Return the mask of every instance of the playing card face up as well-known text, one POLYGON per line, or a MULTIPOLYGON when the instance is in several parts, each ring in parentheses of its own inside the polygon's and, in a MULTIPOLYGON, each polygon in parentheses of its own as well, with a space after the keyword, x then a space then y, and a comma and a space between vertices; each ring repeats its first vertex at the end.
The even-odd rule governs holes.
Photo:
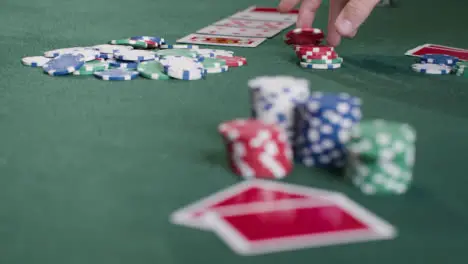
POLYGON ((440 45, 430 44, 426 44, 419 46, 410 50, 405 53, 405 55, 412 56, 421 57, 419 56, 430 54, 441 54, 453 56, 458 58, 461 60, 468 60, 468 50, 452 47, 440 45))
POLYGON ((220 211, 211 211, 205 214, 206 222, 223 241, 237 253, 243 255, 255 255, 304 248, 327 246, 348 243, 395 238, 396 231, 392 226, 350 200, 343 195, 328 202, 323 202, 299 200, 292 204, 277 204, 273 206, 266 206, 261 209, 233 213, 220 211))
POLYGON ((239 37, 247 37, 264 38, 268 38, 272 37, 280 32, 282 30, 274 29, 266 29, 250 28, 230 27, 218 26, 209 26, 204 28, 197 31, 197 33, 203 34, 216 35, 232 36, 239 37))
POLYGON ((280 30, 280 31, 290 26, 291 24, 290 22, 276 21, 268 21, 254 20, 240 19, 226 18, 228 19, 223 19, 214 23, 214 25, 219 26, 230 27, 253 28, 259 29, 280 30))
POLYGON ((260 7, 252 6, 245 10, 237 13, 231 16, 230 18, 241 19, 260 20, 277 21, 290 22, 291 24, 295 23, 297 19, 298 11, 293 9, 291 12, 285 14, 279 12, 276 8, 264 7, 260 7))
POLYGON ((337 193, 312 188, 308 188, 289 184, 277 183, 271 181, 257 180, 251 180, 242 182, 191 204, 173 213, 170 218, 172 223, 202 229, 210 229, 204 220, 205 214, 210 211, 217 210, 225 212, 239 212, 240 210, 247 211, 255 210, 266 206, 265 203, 279 203, 279 202, 291 204, 291 201, 298 200, 306 200, 310 202, 314 201, 324 203, 331 197, 336 197, 337 193), (249 205, 245 207, 239 208, 238 205, 249 205))
POLYGON ((216 35, 191 34, 178 40, 177 39, 177 43, 189 43, 203 45, 231 46, 238 47, 256 47, 266 40, 266 38, 257 38, 239 37, 235 37, 216 35))

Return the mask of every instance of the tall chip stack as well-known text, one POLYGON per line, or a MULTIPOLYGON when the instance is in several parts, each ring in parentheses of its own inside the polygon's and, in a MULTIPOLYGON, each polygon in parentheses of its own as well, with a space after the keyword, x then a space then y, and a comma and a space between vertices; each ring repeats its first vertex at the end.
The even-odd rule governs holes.
POLYGON ((270 124, 275 124, 284 129, 287 133, 290 142, 293 143, 295 136, 295 116, 297 105, 304 103, 307 99, 310 93, 309 90, 309 81, 305 79, 297 78, 289 76, 263 76, 250 80, 248 84, 250 91, 251 109, 252 117, 270 124))
POLYGON ((348 142, 352 127, 358 123, 361 119, 361 100, 348 94, 344 93, 337 94, 329 93, 314 92, 310 96, 306 103, 302 104, 298 109, 299 117, 297 127, 298 141, 294 149, 294 156, 297 161, 309 167, 316 167, 329 169, 338 168, 342 168, 346 162, 346 151, 345 144, 348 142))
POLYGON ((351 137, 347 147, 350 154, 345 171, 347 176, 363 193, 371 195, 378 194, 402 194, 407 191, 412 181, 413 170, 415 158, 415 148, 416 132, 410 125, 382 120, 374 120, 370 121, 363 121, 359 125, 354 127, 351 133, 351 137))
POLYGON ((237 119, 225 122, 219 125, 218 130, 225 142, 228 159, 231 168, 234 173, 246 179, 259 178, 269 178, 280 179, 285 177, 290 173, 293 168, 292 150, 284 131, 274 124, 268 124, 260 120, 250 119, 237 119))

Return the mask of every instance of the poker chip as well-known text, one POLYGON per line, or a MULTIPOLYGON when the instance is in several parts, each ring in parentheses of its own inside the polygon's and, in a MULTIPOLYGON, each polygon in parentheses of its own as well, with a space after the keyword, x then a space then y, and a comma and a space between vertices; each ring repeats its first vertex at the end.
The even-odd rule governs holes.
POLYGON ((335 58, 337 59, 327 59, 323 60, 319 59, 318 60, 314 59, 303 59, 302 61, 303 63, 312 64, 342 64, 343 62, 343 58, 339 57, 335 58))
POLYGON ((327 64, 329 63, 321 64, 316 64, 304 62, 300 62, 300 66, 304 68, 311 69, 321 69, 325 70, 328 69, 328 70, 341 68, 342 63, 337 63, 327 64))
POLYGON ((50 58, 49 58, 42 56, 34 56, 30 57, 23 57, 21 60, 23 65, 34 67, 41 67, 45 65, 46 63, 50 61, 50 58))
POLYGON ((296 142, 294 149, 295 159, 300 163, 308 167, 315 167, 331 169, 339 168, 343 168, 347 159, 347 152, 345 145, 349 140, 352 127, 360 122, 362 116, 360 99, 345 93, 332 93, 314 92, 307 98, 305 102, 297 106, 296 129, 297 129, 296 142))
POLYGON ((132 40, 145 41, 149 41, 157 43, 158 45, 162 45, 166 43, 165 42, 164 38, 159 37, 155 36, 136 36, 129 38, 132 40))
POLYGON ((226 50, 212 49, 199 49, 195 51, 200 55, 204 57, 212 57, 221 56, 232 57, 234 56, 234 52, 226 50))
POLYGON ((308 60, 328 60, 337 59, 338 57, 338 55, 336 54, 334 55, 305 55, 300 57, 301 61, 308 60))
MULTIPOLYGON (((110 44, 119 45, 123 45, 130 46, 136 49, 147 49, 149 46, 150 45, 146 42, 141 40, 125 39, 120 39, 116 40, 112 40, 111 39, 110 44)), ((121 52, 124 50, 119 50, 116 52, 121 52)))
POLYGON ((332 57, 333 56, 337 56, 337 53, 334 51, 324 51, 320 52, 304 51, 296 51, 296 55, 299 57, 306 56, 328 56, 332 57))
POLYGON ((163 69, 169 68, 170 67, 175 68, 186 69, 199 68, 203 68, 203 64, 192 58, 181 56, 167 56, 165 57, 160 59, 159 62, 163 67, 163 69))
POLYGON ((60 55, 73 53, 79 51, 87 49, 88 48, 82 47, 73 47, 69 48, 65 48, 52 50, 44 52, 44 56, 48 58, 52 58, 56 57, 60 55))
POLYGON ((109 64, 107 62, 103 61, 96 60, 94 61, 86 62, 84 65, 77 70, 73 72, 73 75, 92 75, 94 72, 99 71, 103 71, 108 69, 109 68, 109 64))
POLYGON ((198 45, 186 44, 164 44, 159 47, 162 49, 199 49, 199 47, 198 45))
POLYGON ((112 59, 114 58, 113 54, 101 53, 100 52, 99 58, 102 59, 112 59))
POLYGON ((174 67, 169 67, 164 69, 166 74, 171 77, 176 79, 183 80, 199 80, 204 78, 206 74, 204 68, 195 68, 185 69, 174 67))
POLYGON ((232 67, 239 67, 247 64, 247 62, 246 58, 237 56, 231 56, 233 57, 227 56, 217 55, 216 58, 223 59, 226 63, 227 66, 232 67))
POLYGON ((163 49, 165 50, 160 50, 155 53, 156 56, 162 58, 168 56, 181 56, 193 58, 197 58, 198 54, 197 51, 188 49, 163 49))
POLYGON ((227 72, 229 68, 229 67, 225 65, 225 66, 209 68, 206 68, 204 69, 206 74, 220 73, 227 72))
POLYGON ((250 119, 237 119, 221 123, 218 127, 218 131, 224 140, 230 166, 233 172, 245 179, 260 178, 266 178, 279 179, 284 178, 291 172, 293 167, 291 146, 288 142, 286 134, 274 124, 268 124, 260 120, 250 119))
POLYGON ((105 71, 100 71, 93 73, 95 74, 93 75, 102 80, 111 81, 125 81, 132 80, 137 78, 139 74, 137 71, 125 69, 110 69, 105 71))
POLYGON ((137 68, 139 64, 138 62, 127 61, 123 61, 111 59, 110 59, 106 62, 113 68, 130 69, 137 69, 137 68))
POLYGON ((466 77, 468 76, 468 71, 467 73, 466 69, 468 66, 468 62, 466 61, 461 61, 457 62, 453 69, 453 71, 457 76, 461 76, 466 77))
POLYGON ((141 76, 142 76, 149 79, 158 80, 168 80, 169 76, 165 74, 159 61, 146 61, 139 64, 137 69, 141 76))
POLYGON ((221 68, 222 66, 226 66, 226 61, 222 59, 218 58, 206 58, 201 62, 204 68, 208 69, 217 68, 221 68))
POLYGON ((411 68, 413 69, 413 71, 427 74, 438 75, 443 75, 448 74, 451 72, 451 68, 449 66, 445 65, 436 64, 424 63, 415 63, 417 64, 413 64, 411 68))
POLYGON ((318 53, 319 52, 329 52, 334 51, 334 47, 329 46, 315 45, 295 45, 294 48, 296 52, 306 52, 306 51, 318 53))
POLYGON ((350 133, 350 139, 346 146, 349 153, 349 158, 345 170, 345 174, 348 179, 364 193, 369 195, 384 194, 403 194, 408 190, 412 180, 413 170, 415 159, 415 150, 416 132, 414 128, 407 124, 377 119, 363 121, 353 127, 350 133))
POLYGON ((291 142, 295 141, 296 135, 295 121, 297 116, 296 110, 297 106, 305 102, 309 96, 309 81, 305 79, 288 76, 260 76, 248 81, 250 93, 251 111, 252 117, 270 124, 275 124, 287 132, 288 137, 291 142))
POLYGON ((122 50, 114 53, 114 57, 119 60, 126 61, 135 61, 133 62, 152 60, 156 59, 156 55, 153 52, 144 50, 122 50))
POLYGON ((108 54, 112 55, 113 53, 118 52, 122 50, 130 50, 134 48, 130 46, 116 45, 106 44, 102 44, 100 45, 96 45, 92 47, 94 49, 98 51, 102 54, 108 54))
POLYGON ((459 58, 452 56, 440 54, 425 54, 427 55, 422 55, 420 58, 420 62, 422 63, 439 64, 443 65, 452 66, 456 64, 459 60, 459 58))
POLYGON ((289 45, 314 45, 318 44, 322 41, 324 37, 324 33, 320 29, 316 28, 295 28, 285 34, 284 39, 285 43, 289 45))
POLYGON ((100 58, 100 54, 102 54, 98 51, 90 48, 86 48, 78 50, 68 53, 69 54, 78 55, 82 55, 85 61, 92 61, 97 59, 100 58))
POLYGON ((58 76, 67 75, 77 70, 83 66, 85 62, 84 55, 63 54, 56 57, 52 59, 48 62, 43 65, 43 71, 52 76, 58 76))

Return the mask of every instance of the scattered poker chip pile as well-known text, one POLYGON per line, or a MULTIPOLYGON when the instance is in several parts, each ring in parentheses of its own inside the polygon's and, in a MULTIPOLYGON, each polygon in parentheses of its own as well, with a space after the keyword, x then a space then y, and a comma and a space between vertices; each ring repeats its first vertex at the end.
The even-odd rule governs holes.
POLYGON ((412 181, 415 152, 416 131, 410 125, 396 122, 381 120, 362 120, 361 103, 360 98, 344 93, 309 92, 309 84, 308 80, 287 76, 262 76, 249 80, 248 85, 250 90, 251 118, 230 120, 219 125, 218 130, 224 140, 229 162, 234 173, 244 178, 285 178, 293 169, 294 163, 312 167, 331 169, 343 169, 347 179, 365 194, 401 194, 407 191, 412 181))
POLYGON ((343 58, 339 57, 334 48, 334 47, 323 45, 323 41, 325 36, 322 30, 317 28, 296 28, 286 33, 284 40, 286 44, 292 46, 299 60, 299 65, 303 68, 325 70, 331 70, 340 68, 343 62, 343 58))
POLYGON ((411 68, 416 72, 432 75, 445 75, 453 73, 459 76, 468 76, 465 72, 468 62, 462 61, 458 58, 453 56, 441 54, 425 54, 427 55, 422 55, 417 63, 412 64, 411 68))
POLYGON ((75 47, 52 50, 45 52, 43 56, 26 57, 22 58, 22 63, 27 66, 43 68, 44 72, 52 76, 93 75, 99 79, 109 81, 121 81, 134 80, 139 76, 154 80, 167 80, 171 79, 186 80, 195 80, 204 79, 207 75, 226 72, 233 67, 239 67, 247 64, 246 58, 235 56, 232 51, 212 49, 203 49, 196 45, 178 44, 167 44, 163 38, 147 36, 137 36, 126 39, 113 40, 108 44, 97 45, 88 47, 75 47))

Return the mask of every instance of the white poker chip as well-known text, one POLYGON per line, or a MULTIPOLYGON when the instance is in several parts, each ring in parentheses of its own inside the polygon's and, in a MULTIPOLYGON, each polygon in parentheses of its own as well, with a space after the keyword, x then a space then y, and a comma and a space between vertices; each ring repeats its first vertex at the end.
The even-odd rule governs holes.
POLYGON ((201 55, 207 57, 212 57, 221 56, 232 57, 234 56, 234 52, 226 50, 210 49, 200 49, 196 50, 196 52, 201 55))
POLYGON ((43 56, 34 56, 30 57, 26 57, 22 58, 22 63, 25 65, 33 67, 41 67, 43 66, 51 60, 50 58, 47 58, 43 56))
POLYGON ((438 75, 442 75, 449 74, 451 71, 451 67, 450 67, 446 65, 433 64, 425 63, 427 64, 421 63, 415 63, 417 64, 413 64, 411 68, 414 70, 412 71, 428 74, 438 75))
POLYGON ((118 60, 131 61, 135 61, 135 62, 139 61, 143 61, 152 60, 156 59, 156 56, 154 52, 143 50, 120 50, 114 53, 114 57, 118 59, 118 60))
POLYGON ((52 50, 44 52, 44 56, 48 58, 53 58, 63 54, 68 54, 88 49, 90 48, 84 47, 71 47, 69 48, 65 48, 52 50))
POLYGON ((328 64, 329 63, 321 64, 315 64, 304 62, 300 62, 300 66, 304 68, 311 69, 316 69, 329 70, 341 68, 342 63, 338 63, 328 64))
POLYGON ((112 54, 121 50, 131 50, 134 48, 130 46, 118 45, 106 44, 102 44, 100 45, 96 45, 92 47, 94 49, 100 52, 100 53, 111 54, 112 54))
POLYGON ((213 68, 205 68, 205 72, 208 74, 219 73, 227 72, 229 68, 228 66, 219 66, 221 67, 213 68))
POLYGON ((165 70, 169 69, 167 68, 186 70, 203 68, 203 64, 199 62, 194 59, 182 56, 166 56, 168 57, 161 58, 159 61, 165 70))
POLYGON ((79 50, 68 53, 70 54, 77 55, 81 55, 83 56, 85 61, 87 62, 95 60, 99 58, 100 56, 100 52, 96 50, 90 48, 86 48, 86 49, 79 50))

